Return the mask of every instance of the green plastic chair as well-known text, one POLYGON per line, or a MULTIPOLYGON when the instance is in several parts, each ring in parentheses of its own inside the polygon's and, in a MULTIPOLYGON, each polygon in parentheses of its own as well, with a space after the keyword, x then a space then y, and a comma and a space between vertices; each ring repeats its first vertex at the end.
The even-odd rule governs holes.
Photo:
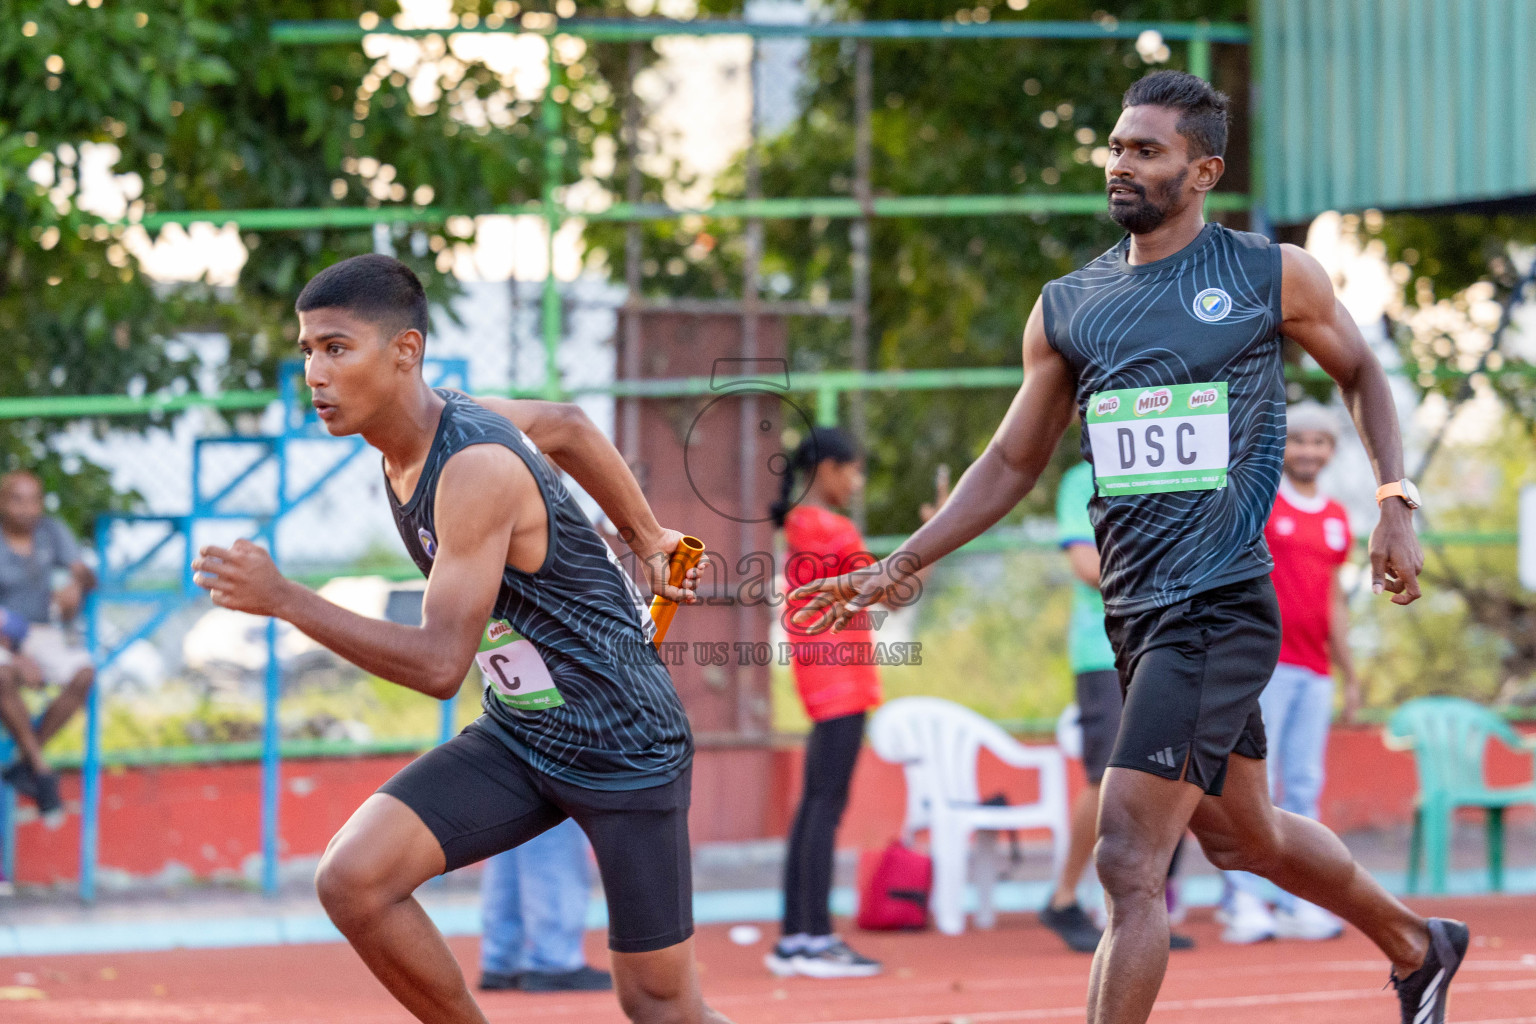
POLYGON ((1454 811, 1461 806, 1485 808, 1490 889, 1499 893, 1503 887, 1503 813, 1508 806, 1536 805, 1536 781, 1519 787, 1489 787, 1485 780, 1484 763, 1488 739, 1497 738, 1512 750, 1533 752, 1533 774, 1536 774, 1536 743, 1524 739, 1498 714, 1471 701, 1453 697, 1429 697, 1410 700, 1393 714, 1387 725, 1386 742, 1389 747, 1414 751, 1419 782, 1410 847, 1407 892, 1417 893, 1420 863, 1427 851, 1430 893, 1444 894, 1454 811))

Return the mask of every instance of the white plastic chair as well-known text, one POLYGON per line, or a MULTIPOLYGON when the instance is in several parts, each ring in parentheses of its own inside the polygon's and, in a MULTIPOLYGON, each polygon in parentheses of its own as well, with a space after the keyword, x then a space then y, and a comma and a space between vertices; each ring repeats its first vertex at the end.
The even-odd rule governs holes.
POLYGON ((981 833, 976 856, 977 927, 991 927, 995 920, 992 895, 999 868, 994 833, 1017 829, 1049 828, 1053 841, 1053 877, 1059 872, 1068 848, 1069 824, 1065 759, 1056 747, 1023 745, 990 720, 953 702, 933 697, 908 697, 890 701, 875 714, 870 727, 871 746, 883 760, 903 764, 907 789, 906 836, 927 828, 934 867, 934 883, 931 904, 936 925, 943 934, 961 934, 965 926, 964 899, 971 834, 981 833), (977 760, 982 747, 1012 767, 1035 770, 1039 775, 1039 798, 1034 803, 1004 806, 981 805, 977 784, 977 760))

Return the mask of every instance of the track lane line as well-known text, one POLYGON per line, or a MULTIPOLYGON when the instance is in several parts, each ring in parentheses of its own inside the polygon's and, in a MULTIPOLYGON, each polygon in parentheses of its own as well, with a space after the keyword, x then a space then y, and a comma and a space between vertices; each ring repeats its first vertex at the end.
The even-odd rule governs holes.
MULTIPOLYGON (((1329 990, 1160 1001, 1153 1008, 1153 1013, 1188 1010, 1230 1009, 1383 998, 1383 990, 1379 988, 1362 989, 1329 990)), ((970 1024, 998 1024, 1006 1022, 1082 1017, 1086 1014, 1086 1005, 1067 1007, 975 1012, 947 1011, 907 1016, 795 1022, 798 1024, 952 1024, 962 1018, 970 1024)), ((1536 979, 1514 981, 1478 983, 1458 986, 1455 994, 1536 990, 1536 979)))

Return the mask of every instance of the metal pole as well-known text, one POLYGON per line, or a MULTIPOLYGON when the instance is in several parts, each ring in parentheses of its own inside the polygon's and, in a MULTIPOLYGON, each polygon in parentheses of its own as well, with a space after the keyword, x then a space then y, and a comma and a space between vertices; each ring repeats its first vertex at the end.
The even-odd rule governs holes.
POLYGON ((547 268, 542 290, 541 323, 545 354, 546 377, 543 388, 545 399, 556 400, 563 396, 558 364, 558 352, 562 331, 560 297, 555 271, 555 237, 561 225, 563 215, 557 199, 557 187, 560 179, 566 144, 561 134, 562 124, 561 106, 553 94, 563 79, 553 44, 548 47, 548 82, 541 106, 541 125, 544 136, 544 179, 542 193, 542 210, 547 232, 546 246, 547 268))
POLYGON ((1274 37, 1273 13, 1268 3, 1250 2, 1250 14, 1256 27, 1249 51, 1249 81, 1250 173, 1249 194, 1251 198, 1249 230, 1276 239, 1274 227, 1268 215, 1267 152, 1270 148, 1267 101, 1263 85, 1268 46, 1274 37))
MULTIPOLYGON (((872 205, 872 44, 865 38, 856 43, 854 84, 855 134, 854 171, 854 191, 864 215, 850 222, 851 264, 853 309, 851 319, 851 367, 857 372, 867 371, 869 363, 869 323, 871 288, 870 265, 870 245, 872 205)), ((861 391, 849 395, 850 426, 856 443, 862 451, 867 433, 865 396, 861 391)), ((854 496, 851 511, 861 531, 867 526, 864 495, 860 492, 854 496)))
POLYGON ((1211 75, 1211 43, 1208 24, 1197 22, 1189 43, 1189 72, 1209 82, 1211 75))
MULTIPOLYGON (((741 456, 739 463, 739 498, 743 521, 738 530, 740 557, 744 558, 753 551, 758 532, 757 509, 756 477, 758 469, 759 404, 755 390, 747 389, 740 394, 739 433, 741 456)), ((746 223, 743 269, 743 306, 741 352, 745 367, 751 367, 759 352, 758 339, 761 258, 763 249, 763 223, 755 217, 746 223)), ((748 139, 745 164, 747 197, 749 201, 761 197, 761 172, 757 150, 760 111, 757 84, 759 68, 759 49, 755 38, 751 45, 748 81, 750 98, 748 139)), ((737 664, 735 675, 737 731, 748 735, 762 731, 755 712, 750 682, 761 670, 749 664, 737 664)), ((737 630, 740 637, 754 637, 754 620, 762 611, 760 607, 737 601, 737 630)))
MULTIPOLYGON (((262 737, 260 838, 262 853, 262 890, 268 897, 278 893, 281 768, 279 705, 281 694, 281 677, 276 618, 268 618, 265 634, 267 660, 264 678, 264 712, 262 737)), ((274 514, 267 534, 268 548, 274 563, 279 564, 278 525, 287 509, 287 449, 285 439, 273 438, 277 467, 277 490, 274 514)))
MULTIPOLYGON (((95 901, 99 838, 101 763, 101 731, 100 682, 98 678, 89 691, 86 708, 85 747, 81 773, 81 809, 79 890, 81 899, 88 903, 95 901)), ((94 592, 87 596, 85 608, 86 644, 94 665, 100 663, 99 594, 94 592)), ((100 580, 105 580, 110 566, 108 559, 109 522, 105 516, 98 518, 95 529, 95 542, 100 580)), ((13 850, 7 849, 8 878, 13 866, 13 850)), ((184 561, 190 565, 191 543, 189 532, 188 556, 184 561)))
POLYGON ((264 713, 262 743, 260 840, 262 853, 261 886, 266 895, 276 895, 278 888, 278 860, 279 802, 281 775, 280 752, 280 730, 278 720, 278 705, 280 694, 280 670, 277 640, 277 620, 269 617, 266 627, 267 662, 264 681, 264 713))
POLYGON ((816 392, 816 417, 818 426, 836 426, 838 419, 838 406, 840 391, 835 385, 825 385, 818 388, 816 392))
MULTIPOLYGON (((441 207, 343 208, 241 209, 164 212, 144 216, 143 225, 153 231, 173 223, 185 225, 204 221, 220 226, 233 223, 243 231, 275 231, 365 227, 379 221, 427 225, 443 223, 457 211, 441 207)), ((660 201, 636 204, 617 202, 602 210, 585 211, 580 215, 588 222, 667 221, 696 216, 717 219, 852 219, 867 215, 852 195, 811 197, 779 197, 750 200, 725 200, 694 208, 673 208, 660 201)), ((995 195, 881 196, 872 200, 873 216, 923 218, 998 216, 1029 214, 1098 215, 1104 212, 1104 197, 1097 193, 1032 192, 995 195)), ((173 411, 207 403, 205 397, 194 394, 179 396, 117 396, 113 412, 173 411)), ((1236 211, 1248 209, 1248 195, 1220 192, 1208 196, 1207 209, 1236 211)), ((480 214, 516 216, 542 213, 542 202, 531 204, 502 204, 479 210, 480 214)), ((265 403, 249 396, 242 407, 255 408, 265 403)))
MULTIPOLYGON (((640 348, 642 341, 640 328, 643 246, 639 222, 628 222, 625 235, 625 267, 626 299, 623 323, 623 349, 621 374, 627 379, 638 379, 641 371, 640 348)), ((633 85, 641 69, 642 56, 641 43, 633 42, 628 45, 628 81, 623 115, 625 140, 628 156, 626 200, 637 205, 641 197, 641 174, 638 166, 639 150, 639 108, 633 85)), ((623 456, 633 471, 640 457, 640 399, 631 397, 622 402, 622 433, 624 440, 623 456)))

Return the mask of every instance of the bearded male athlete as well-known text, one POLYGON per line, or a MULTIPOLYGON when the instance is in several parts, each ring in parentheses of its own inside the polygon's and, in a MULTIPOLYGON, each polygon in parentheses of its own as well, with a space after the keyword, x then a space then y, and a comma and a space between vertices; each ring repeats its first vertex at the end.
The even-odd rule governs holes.
POLYGON ((486 1024, 447 945, 412 893, 427 879, 511 848, 572 817, 591 839, 608 902, 613 974, 619 1000, 630 1020, 647 1024, 729 1024, 701 1001, 693 952, 688 812, 693 745, 686 718, 666 669, 651 644, 653 629, 641 595, 544 457, 570 473, 601 506, 646 567, 652 591, 680 603, 696 602, 697 570, 679 588, 666 585, 667 559, 683 535, 661 528, 621 456, 574 405, 481 399, 427 386, 420 371, 428 323, 426 297, 412 270, 390 257, 370 254, 336 263, 312 279, 296 300, 305 372, 320 417, 331 435, 360 434, 381 453, 391 509, 409 554, 428 577, 419 628, 354 615, 281 576, 264 550, 248 542, 204 549, 192 565, 218 606, 282 618, 364 670, 442 700, 454 696, 474 661, 485 679, 484 716, 401 771, 363 804, 330 843, 317 872, 317 890, 327 913, 380 981, 419 1020, 433 1024, 486 1024))
POLYGON ((1109 926, 1095 954, 1087 1003, 1089 1024, 1141 1024, 1150 1014, 1168 963, 1169 929, 1163 891, 1170 856, 1188 827, 1217 868, 1251 871, 1355 924, 1389 957, 1404 1024, 1441 1024, 1448 986, 1468 946, 1465 924, 1417 916, 1383 889, 1322 824, 1271 806, 1258 697, 1277 665, 1281 628, 1262 531, 1278 490, 1286 431, 1281 337, 1293 338, 1336 380, 1378 475, 1380 519, 1369 543, 1374 590, 1403 605, 1418 598, 1422 555, 1411 524, 1418 493, 1404 477, 1400 437, 1388 380, 1317 262, 1302 250, 1203 221, 1204 198, 1222 176, 1228 100, 1195 75, 1161 70, 1131 86, 1109 142, 1108 211, 1129 236, 1085 268, 1048 284, 1028 319, 1023 343, 1024 383, 986 451, 967 471, 945 507, 892 555, 864 570, 801 587, 793 597, 816 595, 797 621, 836 629, 891 588, 996 523, 1032 489, 1077 408, 1084 423, 1082 455, 1093 463, 1097 493, 1090 506, 1100 557, 1106 620, 1125 697, 1121 729, 1102 784, 1096 863, 1110 904, 1109 926))

